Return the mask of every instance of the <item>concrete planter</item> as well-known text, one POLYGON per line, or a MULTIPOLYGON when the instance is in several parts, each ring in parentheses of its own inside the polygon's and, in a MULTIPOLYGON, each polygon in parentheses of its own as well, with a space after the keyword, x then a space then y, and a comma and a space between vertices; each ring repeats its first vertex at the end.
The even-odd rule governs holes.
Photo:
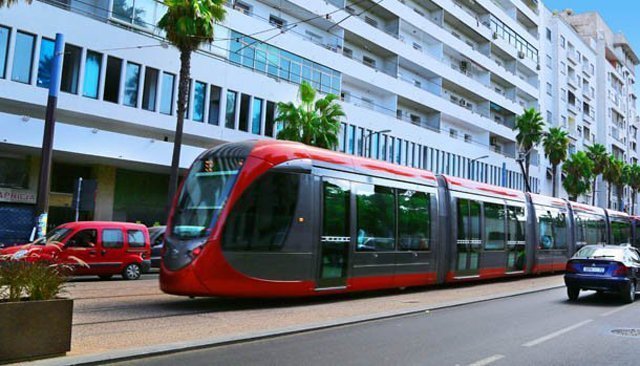
POLYGON ((24 360, 57 356, 63 355, 70 350, 73 300, 69 299, 57 299, 44 301, 0 302, 0 363, 6 363, 24 360))

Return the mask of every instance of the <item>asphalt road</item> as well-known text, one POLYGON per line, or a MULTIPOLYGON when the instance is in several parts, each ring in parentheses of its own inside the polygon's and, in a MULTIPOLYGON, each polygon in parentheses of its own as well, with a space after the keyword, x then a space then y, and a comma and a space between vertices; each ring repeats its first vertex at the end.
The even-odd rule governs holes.
POLYGON ((630 305, 624 305, 614 296, 583 292, 577 303, 568 302, 564 289, 556 289, 537 293, 444 309, 422 314, 341 327, 289 336, 154 357, 121 363, 123 365, 369 365, 561 365, 639 365, 640 331, 635 337, 616 335, 611 330, 634 328, 640 330, 640 301, 630 305))

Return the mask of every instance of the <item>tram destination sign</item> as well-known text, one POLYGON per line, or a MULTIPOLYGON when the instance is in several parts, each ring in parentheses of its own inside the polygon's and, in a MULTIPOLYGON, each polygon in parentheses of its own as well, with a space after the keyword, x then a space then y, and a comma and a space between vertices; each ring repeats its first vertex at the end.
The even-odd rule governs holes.
POLYGON ((26 190, 21 190, 8 188, 4 188, 0 187, 0 202, 19 203, 32 204, 36 204, 36 196, 35 192, 30 191, 26 190))

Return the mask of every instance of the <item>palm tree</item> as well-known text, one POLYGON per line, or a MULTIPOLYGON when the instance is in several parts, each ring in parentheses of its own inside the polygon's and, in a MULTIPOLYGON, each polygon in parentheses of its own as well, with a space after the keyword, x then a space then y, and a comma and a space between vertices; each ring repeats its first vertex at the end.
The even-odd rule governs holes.
POLYGON ((577 201, 577 197, 588 192, 591 186, 590 182, 592 178, 594 166, 593 162, 584 151, 580 151, 571 155, 563 164, 562 169, 567 175, 562 184, 569 196, 570 200, 577 201))
MULTIPOLYGON (((10 7, 12 5, 19 2, 17 1, 19 0, 0 0, 0 8, 6 7, 10 7)), ((25 0, 25 1, 27 4, 31 4, 32 2, 32 0, 25 0)))
POLYGON ((524 153, 525 161, 525 173, 527 180, 529 176, 530 160, 530 150, 541 141, 543 134, 544 122, 540 113, 533 108, 529 109, 526 109, 522 115, 517 116, 515 123, 514 130, 517 130, 516 140, 519 146, 520 152, 524 153))
POLYGON ((611 192, 614 185, 618 186, 620 181, 622 180, 624 163, 623 161, 619 160, 614 156, 610 155, 606 164, 606 168, 603 173, 603 179, 608 182, 608 208, 611 208, 611 192))
POLYGON ((595 205, 596 188, 597 180, 598 176, 602 174, 606 168, 608 161, 608 156, 606 148, 604 145, 595 143, 587 148, 587 156, 592 160, 594 164, 593 173, 592 201, 592 205, 595 205))
POLYGON ((166 38, 179 50, 181 63, 179 81, 177 104, 177 122, 175 135, 170 179, 169 184, 169 206, 177 188, 179 163, 184 121, 190 76, 190 68, 191 54, 200 47, 203 43, 212 41, 214 34, 214 22, 219 22, 224 19, 226 12, 223 6, 225 0, 163 0, 168 10, 158 22, 158 27, 166 33, 166 38))
POLYGON ((285 103, 281 102, 277 104, 278 113, 275 121, 282 124, 283 128, 277 133, 277 139, 295 141, 301 142, 305 144, 328 149, 334 148, 338 143, 338 136, 340 129, 340 118, 346 115, 339 104, 336 101, 338 97, 333 94, 328 94, 323 98, 316 100, 316 90, 307 82, 303 80, 299 90, 299 97, 301 104, 298 106, 291 102, 285 103))
POLYGON ((557 197, 557 168, 567 157, 567 151, 569 143, 568 133, 560 128, 552 127, 544 137, 543 140, 543 145, 545 156, 550 162, 552 166, 553 177, 552 180, 552 196, 557 197))
POLYGON ((626 183, 631 189, 632 193, 631 214, 635 214, 635 205, 637 194, 640 189, 640 165, 636 163, 628 165, 628 171, 626 177, 626 183))

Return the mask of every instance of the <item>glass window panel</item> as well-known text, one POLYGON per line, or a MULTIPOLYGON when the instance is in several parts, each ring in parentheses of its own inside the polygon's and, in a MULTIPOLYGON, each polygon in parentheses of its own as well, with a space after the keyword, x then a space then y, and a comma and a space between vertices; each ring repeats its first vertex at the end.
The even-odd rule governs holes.
POLYGON ((275 137, 274 128, 275 120, 276 106, 275 102, 267 101, 266 109, 265 122, 265 135, 271 137, 275 137))
POLYGON ((503 250, 505 246, 506 233, 505 232, 505 209, 503 205, 485 202, 484 205, 484 214, 486 234, 485 249, 488 250, 503 250))
POLYGON ((142 108, 146 110, 154 111, 155 109, 157 96, 158 82, 159 71, 157 69, 146 67, 145 72, 143 89, 142 104, 142 108))
POLYGON ((104 87, 104 95, 103 100, 111 102, 118 103, 121 75, 122 64, 122 60, 114 57, 109 56, 107 59, 107 64, 104 87))
POLYGON ((235 129, 236 108, 237 92, 229 90, 227 93, 226 100, 225 123, 226 128, 235 129))
POLYGON ((199 122, 203 122, 204 120, 205 103, 206 97, 206 84, 198 81, 196 81, 194 87, 194 92, 193 115, 193 120, 199 122))
POLYGON ((230 50, 229 59, 233 62, 239 64, 241 63, 241 55, 240 50, 243 46, 239 39, 239 36, 238 34, 234 32, 232 37, 238 37, 238 38, 234 38, 230 43, 230 50))
POLYGON ((133 0, 114 0, 112 10, 113 17, 129 23, 132 22, 133 16, 134 11, 133 0))
POLYGON ((33 56, 34 52, 35 36, 17 31, 14 53, 12 76, 12 80, 28 84, 31 82, 31 76, 33 56))
POLYGON ((394 202, 395 198, 393 189, 385 187, 368 185, 357 185, 357 234, 356 251, 390 251, 395 249, 395 210, 389 208, 394 207, 394 202))
POLYGON ((252 123, 251 132, 254 134, 261 135, 261 130, 262 110, 263 100, 258 98, 253 98, 252 119, 252 123))
POLYGON ((347 146, 347 153, 352 154, 354 154, 355 150, 355 126, 351 125, 348 127, 347 138, 348 141, 347 146))
POLYGON ((126 69, 126 75, 124 91, 124 98, 123 103, 128 106, 137 107, 137 103, 139 87, 140 77, 140 65, 131 62, 127 62, 126 69))
POLYGON ((296 83, 301 83, 301 65, 298 63, 292 62, 290 68, 290 81, 296 83))
MULTIPOLYGON (((242 60, 242 64, 247 67, 249 68, 253 68, 254 67, 254 63, 255 51, 253 47, 248 45, 245 45, 243 49, 241 51, 243 57, 242 60)), ((249 40, 249 44, 253 43, 255 41, 249 40)))
POLYGON ((566 248, 567 243, 566 214, 554 208, 546 207, 536 206, 536 213, 538 221, 539 235, 539 244, 542 249, 562 249, 566 248))
POLYGON ((208 123, 214 125, 219 125, 220 111, 221 88, 212 84, 210 87, 209 108, 208 123))
POLYGON ((49 88, 50 84, 51 74, 51 69, 53 61, 55 48, 55 43, 53 40, 42 38, 40 48, 40 52, 36 85, 45 88, 49 88))
MULTIPOLYGON (((133 11, 133 22, 137 25, 148 28, 153 28, 165 11, 160 8, 160 4, 155 0, 135 0, 135 7, 133 11), (161 14, 159 10, 163 10, 161 14)), ((120 0, 113 0, 116 1, 122 1, 120 0)))
POLYGON ((349 216, 350 218, 350 183, 346 181, 332 179, 323 180, 323 191, 324 195, 323 204, 323 235, 337 237, 350 237, 349 216))
POLYGON ((268 74, 272 76, 277 77, 279 73, 279 50, 275 48, 271 47, 269 47, 268 60, 268 74))
POLYGON ((280 70, 279 74, 280 78, 287 80, 289 80, 289 76, 290 68, 291 64, 289 60, 282 58, 280 61, 280 70))
POLYGON ((102 232, 102 244, 103 248, 122 248, 124 244, 124 237, 122 231, 119 229, 104 229, 102 232))
POLYGON ((267 55, 265 50, 263 49, 257 49, 255 53, 255 69, 262 72, 266 72, 267 55))
POLYGON ((526 220, 525 211, 523 207, 518 207, 508 206, 508 241, 518 241, 525 242, 525 236, 526 220))
POLYGON ((239 125, 239 129, 242 131, 249 132, 250 115, 249 115, 251 96, 246 94, 241 94, 240 103, 239 125))
POLYGON ((398 190, 398 241, 400 250, 430 250, 430 245, 431 222, 430 219, 430 194, 408 190, 398 190))
POLYGON ((86 55, 85 66, 85 70, 83 92, 84 96, 96 99, 98 98, 99 82, 102 63, 102 54, 89 50, 86 55))
POLYGON ((78 83, 80 70, 80 66, 82 54, 82 48, 68 44, 65 45, 62 69, 61 82, 60 90, 68 93, 77 94, 78 92, 78 83))
POLYGON ((611 221, 611 225, 612 239, 613 240, 612 244, 617 245, 631 242, 630 237, 630 222, 615 221, 611 221))
POLYGON ((9 39, 10 29, 5 27, 0 26, 0 78, 4 78, 6 71, 6 64, 8 52, 9 39))
POLYGON ((144 247, 145 245, 145 237, 143 232, 139 230, 129 230, 127 231, 128 243, 129 247, 144 247))
POLYGON ((160 105, 160 113, 171 115, 173 112, 174 99, 175 79, 175 75, 169 73, 163 72, 162 79, 162 85, 160 105))

